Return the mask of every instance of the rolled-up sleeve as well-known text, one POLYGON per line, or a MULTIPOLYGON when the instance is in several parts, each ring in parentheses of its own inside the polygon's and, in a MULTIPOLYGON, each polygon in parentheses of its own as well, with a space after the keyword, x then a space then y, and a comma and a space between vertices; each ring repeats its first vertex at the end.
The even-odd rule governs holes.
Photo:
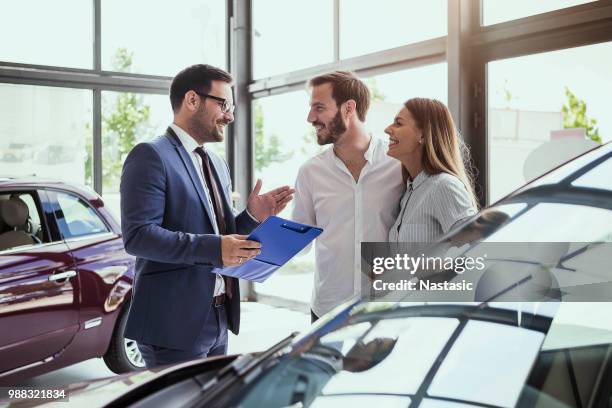
POLYGON ((476 213, 476 210, 472 202, 471 196, 464 185, 459 179, 452 177, 445 177, 439 181, 434 192, 435 197, 433 201, 436 206, 436 215, 444 233, 446 233, 456 224, 460 221, 476 213))

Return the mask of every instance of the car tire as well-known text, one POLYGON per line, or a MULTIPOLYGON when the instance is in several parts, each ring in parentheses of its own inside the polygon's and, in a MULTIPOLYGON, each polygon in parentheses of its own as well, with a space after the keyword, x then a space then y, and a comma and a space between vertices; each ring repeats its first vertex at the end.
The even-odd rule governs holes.
POLYGON ((106 353, 103 357, 105 363, 110 370, 117 374, 144 369, 145 365, 138 349, 135 341, 127 339, 124 336, 130 303, 130 301, 126 299, 117 319, 109 347, 106 353))

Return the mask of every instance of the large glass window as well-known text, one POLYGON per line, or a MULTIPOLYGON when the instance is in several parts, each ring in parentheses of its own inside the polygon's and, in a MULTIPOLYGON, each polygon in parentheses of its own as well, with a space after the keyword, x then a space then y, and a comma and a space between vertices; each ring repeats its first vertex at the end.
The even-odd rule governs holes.
POLYGON ((383 6, 379 3, 368 0, 340 0, 340 58, 347 58, 379 51, 446 35, 447 31, 447 0, 432 0, 417 3, 412 1, 398 0, 386 0, 383 6))
POLYGON ((254 0, 252 9, 253 39, 253 70, 254 78, 261 78, 322 64, 333 60, 333 2, 328 0, 311 0, 306 2, 299 0, 287 0, 280 2, 265 0, 254 0))
POLYGON ((151 139, 164 133, 166 128, 172 121, 170 103, 166 95, 156 95, 115 92, 102 92, 102 167, 103 193, 106 206, 117 216, 120 216, 119 201, 119 184, 123 162, 133 147, 139 142, 151 139))
POLYGON ((482 15, 483 25, 490 25, 521 18, 582 4, 594 1, 595 0, 540 0, 536 1, 530 0, 515 0, 510 2, 495 0, 482 0, 482 15))
POLYGON ((226 0, 185 0, 180 2, 180 6, 170 1, 156 1, 154 4, 146 0, 123 1, 119 0, 103 0, 102 5, 102 66, 103 70, 124 71, 120 65, 122 54, 128 54, 133 62, 128 72, 172 76, 185 67, 199 63, 205 63, 225 68, 227 64, 226 57, 227 38, 226 31, 226 0))
MULTIPOLYGON (((254 178, 262 178, 264 191, 283 185, 293 186, 300 166, 321 150, 316 141, 316 136, 311 125, 306 120, 309 108, 308 101, 309 95, 304 90, 258 99, 253 102, 254 142, 254 178)), ((263 284, 256 284, 259 293, 297 300, 309 303, 313 282, 312 274, 314 270, 314 249, 307 254, 296 257, 282 268, 263 284)), ((278 216, 291 218, 291 204, 278 216)))
POLYGON ((35 1, 30 0, 2 2, 2 12, 0 16, 0 61, 79 68, 92 68, 93 60, 93 2, 80 0, 35 1))
POLYGON ((404 102, 413 97, 424 97, 436 99, 447 104, 447 63, 441 63, 374 76, 364 79, 370 88, 372 95, 372 103, 368 113, 367 122, 368 129, 374 134, 384 135, 383 131, 390 124, 397 113, 402 107, 404 102))
MULTIPOLYGON (((309 107, 309 94, 303 90, 280 95, 257 99, 253 104, 254 126, 254 156, 255 178, 261 178, 264 182, 264 190, 286 184, 293 186, 300 166, 325 148, 317 144, 314 129, 306 120, 309 107)), ((368 130, 377 136, 386 137, 383 131, 391 122, 406 100, 418 96, 435 98, 447 103, 447 67, 446 63, 432 65, 364 78, 372 93, 372 103, 367 119, 368 130)), ((272 295, 305 302, 309 302, 313 283, 312 276, 314 269, 314 249, 306 254, 296 257, 264 283, 257 285, 257 292, 267 295, 272 295)), ((290 205, 279 216, 291 218, 291 210, 290 205)))
POLYGON ((22 85, 0 84, 0 164, 3 175, 13 175, 17 176, 32 175, 91 185, 92 162, 86 159, 92 155, 92 92, 88 90, 22 85))
POLYGON ((587 149, 600 143, 612 140, 612 117, 609 113, 609 96, 612 92, 612 75, 609 68, 612 64, 612 43, 599 44, 490 62, 488 66, 487 98, 488 102, 488 162, 489 174, 488 183, 489 199, 492 203, 526 182, 587 149))

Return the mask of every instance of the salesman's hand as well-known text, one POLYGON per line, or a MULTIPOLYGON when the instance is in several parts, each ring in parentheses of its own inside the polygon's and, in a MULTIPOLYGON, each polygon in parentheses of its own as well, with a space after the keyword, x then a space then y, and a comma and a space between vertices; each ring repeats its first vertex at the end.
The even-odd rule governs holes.
POLYGON ((247 236, 243 235, 232 234, 230 235, 225 235, 221 237, 221 251, 223 266, 237 266, 257 256, 261 251, 261 245, 259 242, 247 240, 247 236))
POLYGON ((264 194, 259 194, 261 189, 262 183, 261 179, 258 179, 254 188, 248 198, 247 208, 250 214, 260 222, 262 222, 271 215, 275 215, 282 211, 293 198, 294 189, 287 186, 283 186, 270 191, 264 194))

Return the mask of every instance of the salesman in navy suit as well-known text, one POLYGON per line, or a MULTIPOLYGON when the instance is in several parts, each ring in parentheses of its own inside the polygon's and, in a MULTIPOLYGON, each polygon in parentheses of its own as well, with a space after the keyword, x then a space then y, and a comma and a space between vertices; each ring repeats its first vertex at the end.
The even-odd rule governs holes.
POLYGON ((238 280, 211 273, 213 267, 237 266, 260 253, 260 244, 246 239, 246 235, 269 216, 279 213, 292 198, 293 191, 287 185, 260 195, 261 183, 260 179, 248 198, 247 209, 238 214, 233 208, 231 198, 231 180, 226 162, 205 147, 208 143, 221 142, 227 125, 233 121, 232 76, 225 71, 208 65, 193 65, 179 72, 173 80, 170 89, 170 99, 175 118, 164 135, 134 147, 125 161, 121 179, 121 208, 123 239, 126 251, 136 257, 136 277, 125 336, 136 341, 148 368, 204 357, 225 354, 227 350, 227 329, 238 335, 240 320, 240 298, 238 280))

